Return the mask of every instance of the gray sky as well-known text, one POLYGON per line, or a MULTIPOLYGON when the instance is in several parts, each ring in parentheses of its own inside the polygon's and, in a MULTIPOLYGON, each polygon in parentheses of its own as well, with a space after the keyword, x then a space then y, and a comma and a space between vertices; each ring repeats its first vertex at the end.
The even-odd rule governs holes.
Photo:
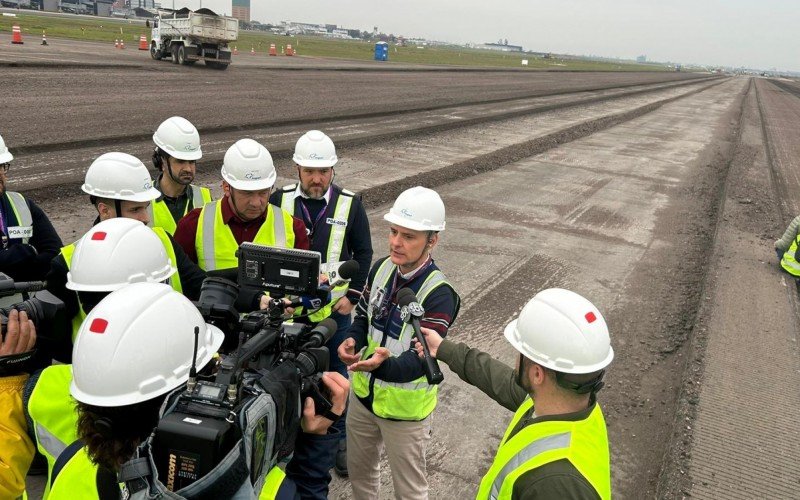
POLYGON ((274 2, 263 0, 251 0, 251 17, 255 20, 274 23, 284 20, 336 24, 343 27, 370 31, 376 25, 381 32, 461 43, 467 42, 482 43, 507 38, 510 44, 521 45, 527 50, 631 58, 644 54, 650 60, 800 71, 800 3, 775 0, 553 0, 549 1, 531 0, 492 1, 480 0, 404 0, 392 2, 353 0, 314 0, 274 2))

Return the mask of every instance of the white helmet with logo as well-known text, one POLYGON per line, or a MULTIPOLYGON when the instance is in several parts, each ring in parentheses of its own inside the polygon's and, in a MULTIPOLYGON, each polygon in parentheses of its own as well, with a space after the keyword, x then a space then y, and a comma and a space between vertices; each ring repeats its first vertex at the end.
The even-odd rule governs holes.
POLYGON ((88 169, 81 189, 88 194, 96 197, 136 202, 152 201, 158 198, 161 193, 153 187, 153 183, 149 172, 142 162, 133 156, 125 153, 111 152, 102 155, 96 159, 88 169))
POLYGON ((384 219, 389 222, 405 228, 421 231, 443 231, 445 227, 445 209, 444 204, 437 192, 427 188, 419 186, 408 189, 399 195, 390 211, 384 215, 384 219))
POLYGON ((149 283, 135 283, 112 293, 106 297, 88 314, 77 335, 73 349, 73 380, 70 387, 71 396, 82 403, 104 407, 124 406, 147 401, 177 388, 188 379, 194 350, 194 328, 199 328, 196 366, 200 368, 207 364, 222 343, 224 335, 218 328, 206 323, 198 310, 188 299, 165 284, 149 283))
POLYGON ((569 290, 553 288, 544 290, 535 295, 525 306, 517 319, 509 323, 504 332, 507 339, 519 352, 537 364, 559 372, 574 374, 587 374, 602 370, 611 363, 614 353, 610 343, 609 332, 605 320, 597 308, 585 298, 569 290))
POLYGON ((326 168, 333 167, 338 161, 334 144, 332 140, 325 134, 318 130, 311 130, 303 135, 297 142, 294 150, 293 161, 298 165, 302 167, 313 168, 326 168))
POLYGON ((274 185, 277 175, 271 155, 265 147, 251 139, 241 139, 231 146, 225 154, 221 171, 223 179, 235 189, 246 191, 257 191, 270 188, 274 185))
POLYGON ((10 152, 6 145, 5 141, 3 139, 0 135, 0 164, 8 163, 12 161, 14 157, 10 152))
POLYGON ((106 220, 97 224, 78 241, 70 263, 70 270, 67 275, 67 288, 76 291, 111 292, 131 283, 142 282, 158 283, 167 280, 176 272, 167 255, 164 245, 154 231, 137 220, 119 217, 106 220))
POLYGON ((172 157, 182 160, 199 160, 202 156, 199 133, 193 124, 184 118, 178 116, 174 116, 162 122, 153 136, 153 142, 162 150, 172 157))

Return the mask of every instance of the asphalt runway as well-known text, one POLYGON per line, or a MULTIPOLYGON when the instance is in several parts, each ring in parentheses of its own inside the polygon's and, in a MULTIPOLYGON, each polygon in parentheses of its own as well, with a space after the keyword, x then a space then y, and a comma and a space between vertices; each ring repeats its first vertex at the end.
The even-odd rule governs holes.
MULTIPOLYGON (((169 114, 182 114, 199 124, 210 159, 198 168, 197 182, 219 192, 218 157, 237 132, 253 134, 277 151, 278 185, 293 181, 293 169, 285 154, 294 137, 317 124, 343 139, 336 181, 365 195, 376 258, 386 253, 384 213, 401 189, 420 184, 437 188, 448 210, 448 226, 434 255, 462 296, 463 310, 450 335, 512 364, 514 353, 501 336, 503 327, 538 289, 559 286, 576 290, 596 302, 610 325, 616 356, 600 396, 609 430, 615 498, 751 497, 790 498, 797 478, 796 422, 790 417, 800 409, 796 395, 787 394, 800 368, 796 351, 797 293, 777 268, 770 245, 797 211, 797 116, 800 100, 789 88, 765 80, 677 74, 608 74, 434 71, 423 69, 346 71, 296 59, 287 64, 309 64, 307 72, 272 68, 258 61, 222 72, 157 63, 144 53, 118 55, 125 67, 5 66, 0 90, 20 119, 1 131, 13 150, 18 140, 20 169, 10 171, 10 188, 18 170, 66 242, 73 241, 88 229, 94 216, 86 198, 75 188, 75 171, 105 147, 131 148, 145 161, 150 132, 169 114), (750 403, 742 400, 777 376, 769 363, 779 358, 781 374, 792 374, 750 403), (70 172, 55 183, 37 178, 49 171, 59 180, 58 156, 70 172), (78 82, 91 82, 92 94, 69 94, 78 82), (757 363, 760 379, 747 376, 747 363, 757 363), (750 478, 752 488, 736 488, 736 478, 750 478), (781 434, 774 439, 772 420, 777 418, 781 434), (760 300, 741 291, 750 287, 760 300), (764 441, 770 449, 754 450, 764 441)), ((511 415, 446 370, 427 459, 432 499, 472 497, 511 415)), ((348 481, 334 479, 330 498, 350 499, 348 481)), ((391 476, 384 459, 381 498, 392 498, 391 476)), ((0 62, 10 49, 0 39, 0 62)), ((76 42, 69 58, 84 51, 76 42)))

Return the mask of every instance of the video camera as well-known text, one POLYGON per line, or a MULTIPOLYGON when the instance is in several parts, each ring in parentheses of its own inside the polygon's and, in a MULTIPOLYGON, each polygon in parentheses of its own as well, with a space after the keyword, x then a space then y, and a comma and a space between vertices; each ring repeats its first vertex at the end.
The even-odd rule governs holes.
MULTIPOLYGON (((321 381, 321 373, 328 369, 329 351, 324 345, 337 330, 337 322, 329 318, 320 322, 314 329, 307 325, 283 322, 284 309, 288 306, 283 299, 289 294, 319 298, 328 296, 329 290, 319 286, 320 256, 318 252, 273 247, 244 243, 237 252, 238 269, 217 272, 203 283, 197 306, 206 321, 220 328, 226 335, 222 359, 214 376, 198 376, 194 361, 185 390, 168 398, 162 417, 153 435, 152 453, 158 476, 169 491, 177 491, 203 478, 229 457, 237 443, 243 446, 250 461, 247 466, 252 484, 278 460, 291 453, 305 397, 313 397, 317 414, 326 414, 332 407, 321 381), (266 292, 270 294, 269 307, 240 316, 239 309, 253 304, 252 298, 266 292), (272 410, 253 415, 254 409, 265 406, 272 410), (235 270, 236 283, 229 279, 235 270)), ((198 333, 195 329, 195 352, 198 333)))
MULTIPOLYGON (((9 313, 14 309, 26 312, 30 320, 34 323, 38 333, 37 345, 50 338, 69 338, 71 325, 64 312, 64 303, 45 289, 46 283, 42 281, 16 282, 6 274, 0 272, 0 299, 10 297, 21 294, 24 300, 5 307, 0 308, 0 335, 5 339, 9 313), (38 292, 35 297, 25 299, 30 292, 38 292)), ((36 351, 35 349, 28 352, 10 356, 4 356, 0 361, 0 377, 28 370, 28 366, 36 351)))

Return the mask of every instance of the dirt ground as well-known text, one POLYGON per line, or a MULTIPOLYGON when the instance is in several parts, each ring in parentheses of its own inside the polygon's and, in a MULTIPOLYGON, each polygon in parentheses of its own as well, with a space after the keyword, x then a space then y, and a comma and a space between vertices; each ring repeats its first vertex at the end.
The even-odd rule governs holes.
MULTIPOLYGON (((609 430, 615 498, 713 497, 721 489, 713 475, 738 448, 720 437, 716 455, 705 453, 705 441, 738 395, 733 389, 716 396, 706 388, 720 384, 712 375, 738 369, 716 350, 751 326, 745 320, 767 313, 775 324, 796 325, 794 301, 781 284, 770 245, 798 210, 800 143, 796 126, 800 105, 792 83, 774 84, 761 79, 729 78, 527 113, 420 133, 410 129, 394 138, 350 144, 341 149, 336 182, 365 194, 377 259, 386 249, 382 216, 394 196, 414 183, 437 187, 446 204, 449 224, 434 255, 463 298, 463 309, 450 335, 512 364, 515 356, 500 332, 537 290, 557 286, 573 289, 596 302, 609 324, 616 356, 600 398, 609 430), (746 308, 752 300, 738 289, 758 285, 771 300, 758 303, 758 311, 746 308), (731 309, 744 311, 740 321, 721 321, 731 309), (704 430, 700 438, 692 431, 698 424, 704 430), (744 285, 733 278, 751 276, 744 285)), ((17 79, 0 81, 0 92, 12 96, 10 106, 25 117, 10 133, 31 156, 37 148, 69 151, 64 143, 104 134, 116 145, 126 133, 142 142, 161 118, 173 113, 188 115, 206 130, 256 123, 313 123, 314 117, 382 113, 483 100, 493 100, 644 83, 651 75, 540 75, 505 73, 348 72, 317 69, 303 72, 244 67, 221 73, 172 66, 144 71, 132 64, 130 68, 69 69, 2 68, 17 79), (204 80, 194 96, 161 92, 188 76, 204 80), (142 91, 141 99, 117 92, 120 74, 142 91), (68 94, 78 79, 96 90, 96 97, 68 94), (192 97, 208 100, 220 86, 230 89, 210 105, 194 107, 192 97), (41 88, 50 114, 37 112, 36 88, 41 88)), ((511 415, 446 370, 427 458, 432 499, 472 497, 511 415)), ((78 238, 91 224, 92 209, 71 183, 33 191, 66 242, 78 238)), ((750 465, 766 478, 771 469, 792 476, 791 447, 766 470, 750 465)), ((197 180, 219 192, 217 168, 202 168, 197 180)), ((784 498, 785 487, 765 484, 751 496, 784 498)), ((334 479, 331 498, 350 498, 348 481, 334 479)), ((393 492, 388 466, 384 459, 381 498, 390 498, 393 492)), ((293 180, 290 162, 279 159, 279 185, 293 180)), ((787 356, 787 366, 797 371, 797 357, 787 356)), ((390 118, 406 122, 409 115, 399 113, 390 118)))

